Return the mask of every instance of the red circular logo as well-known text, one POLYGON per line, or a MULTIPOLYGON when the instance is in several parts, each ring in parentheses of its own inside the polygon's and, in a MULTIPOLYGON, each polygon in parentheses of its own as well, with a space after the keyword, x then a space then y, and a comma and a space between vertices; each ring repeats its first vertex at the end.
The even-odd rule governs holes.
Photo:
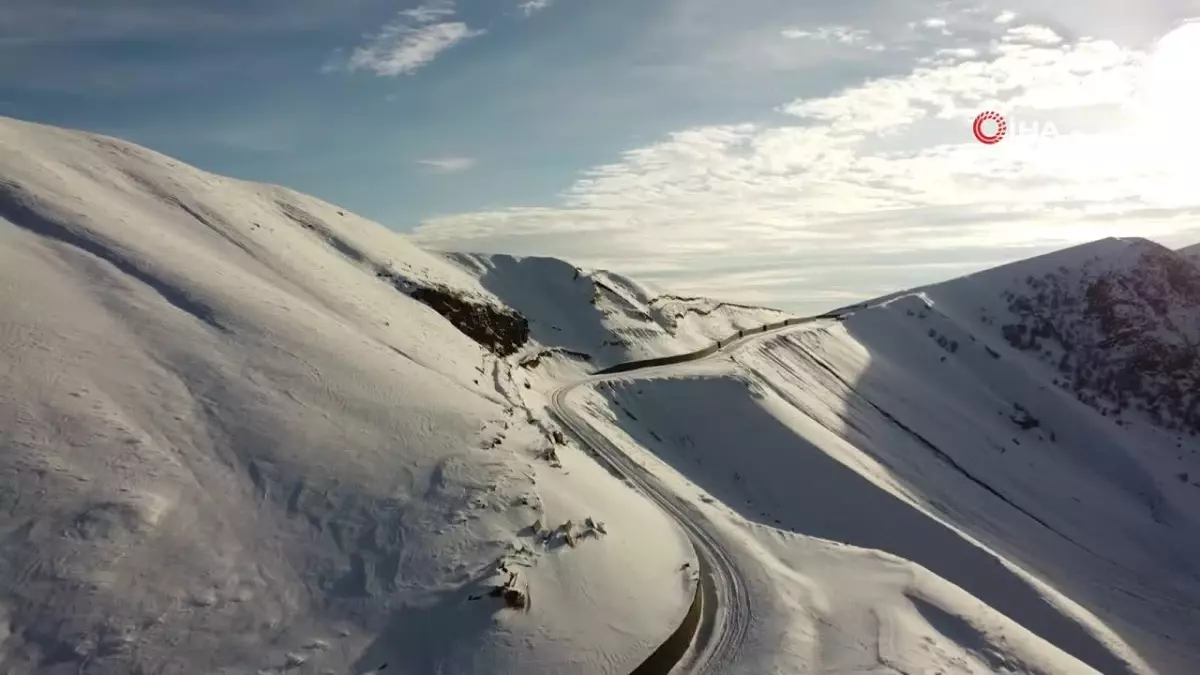
POLYGON ((1004 117, 997 113, 992 111, 988 111, 980 114, 975 118, 972 129, 974 136, 979 142, 989 145, 996 144, 1005 137, 1007 124, 1004 117), (984 124, 990 121, 995 122, 996 128, 992 134, 985 133, 984 124))

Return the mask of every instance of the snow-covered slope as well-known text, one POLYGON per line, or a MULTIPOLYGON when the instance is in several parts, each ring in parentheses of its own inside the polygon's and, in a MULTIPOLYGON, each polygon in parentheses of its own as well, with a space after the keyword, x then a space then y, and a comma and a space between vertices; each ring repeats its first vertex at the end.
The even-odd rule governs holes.
POLYGON ((543 413, 524 409, 515 366, 535 355, 584 371, 630 355, 667 353, 703 344, 707 336, 776 312, 711 308, 700 302, 670 301, 617 276, 594 272, 576 280, 571 267, 554 261, 433 254, 334 206, 284 189, 221 178, 121 141, 0 118, 0 533, 6 542, 0 553, 0 670, 12 673, 255 672, 362 672, 388 661, 395 672, 628 672, 672 631, 692 599, 694 581, 680 568, 693 554, 677 525, 575 449, 559 446, 543 413), (511 609, 488 592, 510 580, 524 609, 511 609), (591 364, 562 353, 564 349, 588 354, 591 364))
POLYGON ((730 673, 819 672, 1089 673, 1089 662, 1108 672, 1126 672, 1107 646, 1046 601, 1054 596, 913 499, 889 476, 887 468, 838 436, 825 419, 813 417, 745 370, 722 366, 686 369, 640 381, 618 382, 595 393, 588 402, 596 418, 659 475, 671 477, 678 491, 701 503, 745 571, 756 621, 745 656, 730 673))
MULTIPOLYGON (((0 119, 0 537, 0 670, 13 673, 256 672, 364 673, 387 662, 389 672, 623 673, 632 671, 678 624, 695 594, 694 552, 678 525, 562 436, 547 409, 557 386, 620 361, 679 353, 784 317, 775 311, 674 296, 608 272, 583 270, 551 259, 429 252, 334 206, 287 190, 217 177, 121 141, 0 119)), ((843 317, 748 341, 730 356, 619 377, 576 390, 575 403, 628 454, 693 503, 732 566, 753 620, 729 673, 1191 673, 1200 658, 1200 475, 1196 396, 1200 269, 1143 240, 1108 240, 876 301, 843 317)))
POLYGON ((1135 239, 1106 240, 869 303, 842 318, 748 343, 732 359, 664 370, 598 387, 590 400, 594 415, 646 463, 714 506, 714 518, 743 532, 743 554, 765 567, 759 593, 764 661, 745 671, 884 668, 907 672, 1013 672, 1194 673, 1200 656, 1200 450, 1195 425, 1200 273, 1165 248, 1135 239), (813 537, 897 555, 909 579, 889 586, 889 567, 859 553, 830 554, 813 537), (988 610, 968 609, 945 590, 913 590, 913 568, 952 584, 988 610), (796 604, 817 615, 798 629, 805 639, 779 639, 797 618, 796 604), (1038 637, 1020 654, 1009 637, 1024 630, 1038 637), (860 570, 851 582, 842 570, 860 570))
POLYGON ((547 258, 515 258, 508 255, 454 254, 447 256, 478 280, 480 285, 529 318, 533 348, 526 350, 522 362, 548 355, 585 362, 593 371, 623 362, 698 350, 741 330, 781 321, 789 316, 781 311, 714 301, 703 298, 683 298, 608 271, 585 271, 560 260, 547 258))
POLYGON ((1200 377, 1200 270, 1172 251, 1143 239, 1110 239, 977 274, 926 290, 939 311, 962 325, 981 324, 999 332, 1010 346, 1025 353, 1022 362, 1034 360, 1059 371, 1052 382, 1119 423, 1135 412, 1180 436, 1200 433, 1200 398, 1193 395, 1200 377))

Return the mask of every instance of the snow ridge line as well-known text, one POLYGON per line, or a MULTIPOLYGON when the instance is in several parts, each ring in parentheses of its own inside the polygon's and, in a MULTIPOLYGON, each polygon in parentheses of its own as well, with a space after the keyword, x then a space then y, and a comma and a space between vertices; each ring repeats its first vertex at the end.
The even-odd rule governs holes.
POLYGON ((623 373, 668 365, 673 365, 703 359, 729 347, 736 341, 752 336, 780 330, 789 327, 808 323, 822 319, 839 319, 845 316, 845 310, 837 310, 812 317, 794 318, 754 328, 741 330, 700 350, 662 357, 620 363, 595 372, 593 377, 623 373))
POLYGON ((168 272, 149 268, 139 263, 118 245, 100 235, 66 224, 54 207, 43 203, 37 196, 26 193, 21 186, 4 182, 0 187, 0 217, 20 229, 39 237, 108 263, 127 276, 143 284, 156 293, 167 303, 217 331, 229 333, 230 328, 223 324, 217 310, 200 298, 194 297, 171 279, 168 272))
POLYGON ((929 440, 906 425, 894 416, 856 389, 824 361, 802 345, 795 346, 816 365, 828 373, 894 425, 931 451, 934 456, 966 479, 994 496, 1002 502, 1035 522, 1047 530, 1091 555, 1116 567, 1132 572, 1128 567, 1101 554, 1079 541, 1059 530, 1043 519, 1020 505, 983 479, 975 475, 929 440))

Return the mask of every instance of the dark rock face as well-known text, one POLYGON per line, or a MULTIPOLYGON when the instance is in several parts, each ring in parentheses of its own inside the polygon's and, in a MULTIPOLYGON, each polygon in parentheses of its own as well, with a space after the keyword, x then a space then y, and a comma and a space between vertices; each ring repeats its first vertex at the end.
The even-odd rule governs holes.
POLYGON ((1154 423, 1176 432, 1200 434, 1200 269, 1178 254, 1156 245, 1147 245, 1132 264, 1106 269, 1084 265, 1082 269, 1064 269, 1024 279, 1024 288, 1005 291, 1004 296, 1017 320, 1002 327, 1002 334, 1013 347, 1038 354, 1039 359, 1055 364, 1063 378, 1059 385, 1075 393, 1078 399, 1114 418, 1131 409, 1145 413, 1154 423))
POLYGON ((461 332, 474 340, 497 356, 506 357, 516 353, 527 343, 530 337, 529 321, 518 312, 507 307, 469 298, 463 294, 447 288, 431 286, 424 282, 415 282, 389 266, 377 267, 375 271, 377 277, 386 281, 398 290, 423 303, 444 317, 461 332))
POLYGON ((427 287, 418 287, 409 295, 440 314, 453 324, 457 329, 498 356, 505 357, 514 354, 529 340, 530 332, 528 320, 516 311, 465 298, 451 291, 427 287))
POLYGON ((542 359, 546 357, 558 355, 584 362, 592 362, 592 356, 585 353, 562 348, 555 348, 546 349, 522 359, 519 365, 524 368, 530 369, 538 367, 541 363, 542 359))
POLYGON ((515 589, 509 589, 504 591, 503 598, 507 606, 512 609, 525 609, 527 606, 527 596, 522 591, 515 589))

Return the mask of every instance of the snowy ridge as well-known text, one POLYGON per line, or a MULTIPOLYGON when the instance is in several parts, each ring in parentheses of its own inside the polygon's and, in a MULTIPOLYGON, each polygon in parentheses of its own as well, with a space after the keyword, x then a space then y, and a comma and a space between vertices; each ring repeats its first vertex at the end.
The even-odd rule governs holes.
POLYGON ((1200 581, 1194 567, 1200 556, 1200 470, 1197 438, 1181 428, 1182 415, 1155 414, 1150 401, 1163 405, 1180 390, 1180 410, 1190 410, 1194 371, 1178 361, 1156 362, 1145 354, 1194 354, 1199 315, 1192 291, 1194 276, 1177 255, 1142 239, 1101 241, 850 308, 842 320, 748 342, 727 362, 725 358, 630 375, 596 389, 590 403, 593 417, 649 468, 712 507, 711 518, 730 533, 729 548, 741 551, 747 577, 775 557, 752 588, 760 661, 742 660, 740 672, 890 668, 904 672, 1016 672, 1191 673, 1200 655, 1200 581), (887 578, 887 566, 852 552, 820 553, 826 540, 883 551, 964 593, 984 611, 952 603, 950 590, 923 591, 869 581, 887 578), (1124 376, 1129 406, 1115 417, 1096 384, 1131 370, 1145 378, 1140 385, 1124 376), (797 621, 797 606, 778 597, 807 596, 798 606, 818 612, 819 619, 801 632, 815 638, 780 640, 777 626, 797 621), (1080 387, 1063 386, 1063 353, 1097 374, 1080 387), (1023 631, 1032 636, 1021 652, 1008 637, 1023 631), (852 581, 838 572, 858 569, 852 581))
MULTIPOLYGON (((613 315, 598 321, 590 303, 554 305, 546 289, 574 285, 563 263, 494 258, 517 282, 414 247, 401 237, 329 204, 282 188, 221 178, 115 139, 0 119, 0 495, 4 495, 1 609, 9 629, 0 651, 3 671, 121 673, 179 668, 192 672, 253 673, 301 669, 361 673, 388 662, 395 671, 628 673, 669 635, 689 608, 695 583, 681 568, 694 556, 682 532, 661 512, 570 445, 559 445, 539 397, 556 375, 586 373, 599 366, 564 353, 577 346, 599 363, 630 353, 666 354, 705 342, 705 334, 672 333, 605 299, 597 307, 613 315), (620 330, 660 334, 648 344, 601 350, 620 330), (596 327, 573 343, 547 328, 555 322, 596 327), (515 591, 511 599, 490 597, 495 587, 515 591), (519 362, 549 350, 539 365, 519 362)), ((636 303, 654 301, 634 284, 596 273, 636 303)), ((731 312, 697 324, 712 332, 751 318, 731 312)))
MULTIPOLYGON (((598 385, 581 407, 632 457, 702 509, 709 531, 733 554, 756 620, 743 651, 719 672, 869 672, 882 667, 908 672, 935 672, 940 668, 968 668, 960 672, 993 672, 1006 665, 1016 672, 1091 672, 1086 666, 1034 635, 1047 635, 1095 663, 1109 666, 1122 663, 1075 622, 1048 608, 1037 582, 1014 573, 971 540, 874 482, 887 474, 876 464, 874 480, 844 466, 853 449, 843 442, 839 451, 831 434, 798 414, 776 393, 759 389, 757 381, 716 361, 610 377, 598 385), (809 538, 813 536, 906 554, 1008 611, 1008 619, 918 566, 901 559, 809 538), (809 452, 788 452, 799 436, 814 444, 809 452)), ((753 341, 736 358, 741 361, 755 349, 753 341)), ((1105 666, 1104 672, 1129 672, 1105 666)))
MULTIPOLYGON (((870 359, 840 371, 854 376, 855 389, 981 476, 1023 510, 1032 512, 1075 551, 1059 560, 1052 546, 1031 546, 1023 536, 993 537, 993 546, 1098 615, 1161 672, 1187 672, 1198 651, 1193 619, 1161 605, 1168 598, 1194 604, 1198 590, 1194 570, 1200 486, 1195 480, 1199 447, 1195 430, 1197 350, 1200 327, 1200 275, 1169 250, 1142 239, 1110 239, 1009 265, 923 289, 916 294, 862 312, 845 323, 847 337, 865 349, 870 359), (1105 571, 1083 572, 1095 567, 1113 574, 1108 585, 1083 583, 1081 577, 1105 578, 1105 571)), ((945 489, 924 478, 917 483, 924 495, 945 489)))
POLYGON ((531 343, 522 353, 525 362, 543 355, 582 363, 587 371, 599 370, 615 364, 694 351, 746 328, 754 328, 786 318, 790 315, 777 310, 720 303, 702 298, 679 298, 609 271, 583 271, 561 260, 546 258, 522 258, 500 255, 451 253, 447 256, 475 278, 478 284, 530 319, 531 343))
POLYGON ((1200 376, 1200 271, 1174 252, 1150 242, 1137 240, 1109 240, 1063 252, 1052 267, 1037 259, 976 275, 927 290, 945 310, 963 321, 969 318, 999 327, 1007 343, 1058 369, 1060 376, 1054 384, 1074 393, 1080 399, 1119 421, 1128 409, 1145 412, 1157 426, 1186 435, 1200 431, 1200 398, 1192 395, 1200 376), (1000 298, 989 297, 986 289, 999 291, 1000 298), (977 309, 965 304, 977 298, 977 309))

